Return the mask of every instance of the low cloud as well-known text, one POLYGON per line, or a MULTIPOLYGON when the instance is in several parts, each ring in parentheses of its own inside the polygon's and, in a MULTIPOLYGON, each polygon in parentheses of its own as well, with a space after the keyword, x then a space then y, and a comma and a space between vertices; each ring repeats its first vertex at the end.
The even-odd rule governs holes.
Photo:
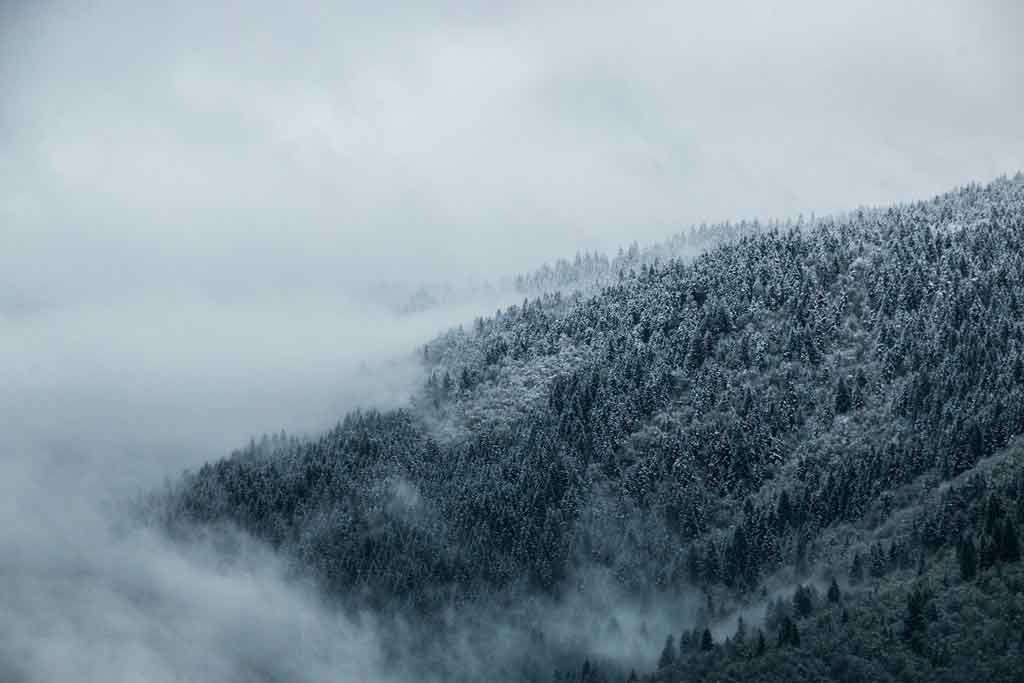
MULTIPOLYGON (((178 477, 182 470, 224 456, 254 435, 282 430, 298 435, 318 433, 356 406, 385 408, 400 404, 423 377, 415 349, 440 329, 471 320, 466 306, 440 307, 423 313, 399 314, 387 307, 359 302, 352 295, 212 298, 198 293, 168 297, 146 293, 112 298, 102 305, 89 301, 5 311, 0 318, 0 357, 4 358, 4 380, 0 385, 0 521, 0 679, 14 681, 210 680, 251 681, 399 680, 388 668, 373 621, 327 608, 323 596, 272 551, 238 534, 187 543, 171 542, 154 529, 139 526, 129 501, 178 477)), ((395 495, 411 505, 415 492, 398 489, 395 495)))
MULTIPOLYGON (((694 222, 831 211, 928 195, 1024 167, 1021 9, 1007 0, 891 3, 857 0, 838 8, 820 3, 656 3, 639 12, 621 3, 524 3, 511 10, 488 3, 403 4, 309 3, 301 11, 273 2, 80 5, 56 2, 0 3, 0 423, 0 680, 388 680, 392 673, 380 625, 331 611, 272 554, 246 541, 229 562, 212 543, 175 546, 151 531, 119 529, 116 501, 148 491, 264 432, 317 433, 356 406, 398 406, 421 378, 415 350, 437 332, 509 303, 501 292, 403 315, 373 295, 384 282, 412 292, 418 283, 490 281, 578 251, 659 239, 694 222)), ((586 593, 563 604, 535 607, 555 642, 584 638, 577 651, 626 663, 654 656, 631 644, 644 623, 655 643, 686 626, 687 605, 676 613, 586 593), (610 613, 624 636, 603 638, 595 615, 610 613)), ((517 644, 525 631, 487 613, 478 638, 517 644)), ((475 670, 473 633, 457 631, 450 657, 475 670)), ((410 514, 425 507, 417 493, 395 482, 394 507, 410 514)))
POLYGON ((230 562, 212 541, 173 545, 155 531, 140 528, 116 530, 109 518, 88 501, 60 496, 61 473, 23 471, 11 482, 11 466, 4 467, 4 480, 23 492, 15 500, 5 494, 4 512, 18 514, 19 526, 5 525, 0 541, 4 559, 0 566, 0 676, 4 681, 178 681, 182 680, 261 681, 390 680, 383 670, 380 647, 372 627, 324 609, 316 592, 286 577, 280 559, 260 546, 236 540, 230 562))

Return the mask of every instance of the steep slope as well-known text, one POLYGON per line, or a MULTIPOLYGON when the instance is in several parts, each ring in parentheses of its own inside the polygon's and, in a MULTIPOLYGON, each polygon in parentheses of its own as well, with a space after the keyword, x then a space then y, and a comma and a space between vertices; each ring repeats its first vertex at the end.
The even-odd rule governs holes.
MULTIPOLYGON (((924 503, 1012 441, 1024 425, 1024 180, 1020 175, 916 203, 779 226, 725 242, 692 261, 645 265, 591 296, 546 295, 435 339, 422 350, 430 378, 406 411, 351 414, 320 439, 250 449, 186 475, 162 502, 163 520, 176 529, 228 522, 278 546, 343 602, 429 615, 452 604, 480 604, 540 593, 558 601, 585 571, 603 570, 628 594, 640 596, 700 587, 710 603, 702 619, 710 625, 774 581, 825 573, 846 576, 856 557, 886 529, 885 551, 896 567, 914 557, 943 557, 962 543, 958 535, 970 531, 975 542, 994 544, 996 532, 926 515, 913 524, 885 525, 898 513, 924 503)), ((997 533, 1015 537, 1023 512, 1008 493, 997 533)), ((949 514, 971 518, 974 500, 943 499, 949 514)), ((896 596, 911 582, 894 578, 896 596)))
POLYGON ((939 487, 934 477, 926 477, 896 492, 902 503, 885 516, 882 508, 893 508, 891 499, 854 525, 839 525, 827 535, 845 537, 849 562, 828 585, 816 588, 811 581, 763 602, 765 617, 759 624, 728 623, 730 630, 707 644, 702 631, 711 623, 685 630, 663 652, 657 672, 643 679, 665 683, 700 680, 715 681, 1018 681, 1024 656, 1024 578, 1018 526, 1024 514, 1024 444, 1018 438, 1010 446, 939 487))

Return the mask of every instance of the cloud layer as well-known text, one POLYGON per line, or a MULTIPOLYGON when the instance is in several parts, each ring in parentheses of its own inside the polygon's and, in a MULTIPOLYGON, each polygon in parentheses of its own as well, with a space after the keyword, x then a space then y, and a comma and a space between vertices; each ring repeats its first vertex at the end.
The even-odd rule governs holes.
POLYGON ((486 3, 445 3, 430 11, 411 3, 378 10, 328 3, 285 8, 278 3, 194 3, 161 10, 116 2, 88 10, 52 4, 8 8, 3 24, 5 94, 0 105, 2 208, 10 248, 3 251, 0 285, 25 297, 50 298, 185 282, 216 288, 338 283, 373 277, 442 279, 452 273, 518 270, 575 250, 656 238, 694 221, 830 211, 927 195, 1021 168, 1024 139, 1015 118, 1023 103, 1022 11, 1012 2, 890 3, 857 0, 836 8, 814 3, 653 3, 640 10, 618 4, 530 3, 505 11, 486 3))
POLYGON ((506 10, 493 3, 308 3, 104 3, 0 3, 0 418, 0 678, 7 680, 310 680, 380 678, 380 645, 373 630, 322 610, 306 590, 285 580, 276 559, 257 547, 229 567, 201 545, 186 552, 146 533, 117 533, 107 503, 152 487, 265 431, 316 432, 356 405, 396 403, 418 377, 411 351, 442 328, 494 310, 497 300, 402 317, 366 301, 366 289, 383 282, 491 280, 576 251, 658 239, 693 222, 823 212, 925 196, 1024 167, 1023 11, 1011 0, 889 3, 861 0, 835 5, 800 0, 792 3, 525 3, 506 10))

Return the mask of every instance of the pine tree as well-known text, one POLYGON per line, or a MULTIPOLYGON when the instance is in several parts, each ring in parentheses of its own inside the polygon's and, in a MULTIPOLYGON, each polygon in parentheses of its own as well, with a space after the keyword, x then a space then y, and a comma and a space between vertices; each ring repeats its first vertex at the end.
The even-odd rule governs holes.
POLYGON ((738 619, 736 632, 733 639, 734 643, 741 646, 746 643, 747 633, 747 626, 741 614, 738 619))
POLYGON ((841 597, 841 591, 835 578, 833 577, 827 593, 828 601, 833 604, 839 604, 841 597))
POLYGON ((973 421, 968 431, 967 441, 968 449, 971 459, 971 463, 977 462, 985 455, 985 437, 979 425, 973 421))
POLYGON ((849 411, 852 406, 852 399, 850 390, 846 381, 841 375, 836 385, 834 403, 835 410, 836 414, 844 414, 849 411))
POLYGON ((986 534, 980 539, 980 548, 978 554, 978 569, 982 571, 992 567, 1000 558, 1000 550, 997 540, 986 534))
POLYGON ((868 381, 865 373, 862 367, 858 367, 855 378, 854 386, 851 397, 852 407, 857 408, 863 408, 868 385, 868 381))
POLYGON ((699 332, 695 332, 690 341, 686 361, 688 369, 693 370, 699 369, 703 364, 705 360, 705 346, 703 337, 699 332))
POLYGON ((965 581, 972 581, 976 575, 978 566, 977 555, 977 551, 973 539, 969 536, 965 536, 958 546, 958 559, 961 577, 965 581))
POLYGON ((661 669, 666 668, 674 664, 677 658, 677 651, 673 636, 669 635, 667 638, 658 662, 658 668, 661 669))
POLYGON ((913 651, 919 654, 924 650, 923 634, 926 628, 924 610, 928 597, 927 593, 922 588, 915 588, 907 597, 907 607, 904 619, 904 632, 913 651))
POLYGON ((787 490, 783 490, 779 498, 777 508, 777 516, 780 528, 786 528, 792 523, 792 507, 787 490))
POLYGON ((922 588, 916 588, 907 595, 907 610, 905 618, 905 628, 908 633, 923 631, 925 630, 924 608, 927 601, 927 594, 922 588))
POLYGON ((710 630, 707 628, 705 628, 702 635, 701 642, 701 651, 708 651, 712 650, 714 646, 714 642, 710 630))
POLYGON ((880 544, 876 543, 871 546, 870 557, 869 572, 872 577, 879 578, 885 575, 888 568, 888 564, 885 552, 880 544))
POLYGON ((860 583, 863 579, 863 565, 861 557, 859 553, 855 553, 852 562, 850 572, 850 580, 851 584, 856 585, 860 583))
POLYGON ((678 640, 677 647, 680 658, 681 658, 691 650, 693 643, 691 642, 690 631, 686 630, 683 630, 680 635, 678 640))
POLYGON ((742 581, 747 563, 748 545, 742 522, 735 529, 732 542, 729 546, 727 558, 726 579, 730 584, 742 581))
POLYGON ((986 521, 985 526, 985 533, 991 536, 996 536, 998 529, 998 525, 1003 513, 1002 506, 998 497, 993 495, 988 498, 986 507, 985 516, 986 521))
POLYGON ((810 615, 813 610, 813 604, 812 595, 810 589, 800 584, 796 590, 793 598, 794 610, 799 616, 804 617, 810 615))
POLYGON ((800 642, 799 632, 795 622, 790 616, 786 616, 781 620, 778 643, 780 647, 787 645, 799 646, 800 642))
POLYGON ((766 645, 764 637, 764 633, 759 628, 758 635, 758 639, 755 654, 757 657, 764 655, 766 649, 766 645))
POLYGON ((1000 555, 1003 560, 1009 562, 1016 562, 1021 559, 1021 555, 1019 539, 1016 528, 1011 519, 1007 518, 1004 522, 1001 533, 1000 544, 1000 555))
POLYGON ((794 559, 794 567, 796 572, 801 575, 808 573, 807 552, 809 543, 807 535, 801 534, 797 540, 796 551, 796 555, 794 559))

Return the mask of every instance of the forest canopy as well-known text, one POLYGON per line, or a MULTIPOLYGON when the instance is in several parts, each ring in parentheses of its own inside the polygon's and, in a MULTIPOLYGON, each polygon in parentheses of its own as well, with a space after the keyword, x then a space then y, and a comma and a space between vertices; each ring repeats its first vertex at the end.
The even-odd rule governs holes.
MULTIPOLYGON (((363 609, 435 623, 452 606, 492 613, 537 597, 557 603, 580 589, 581 577, 597 572, 632 599, 695 591, 706 598, 705 609, 673 633, 649 633, 656 656, 640 674, 656 680, 1013 680, 1023 649, 1019 529, 1024 515, 1024 474, 1019 437, 1024 428, 1024 176, 961 188, 927 201, 784 223, 710 225, 644 251, 579 257, 516 279, 528 298, 468 327, 449 330, 420 349, 425 381, 402 410, 353 412, 318 438, 268 437, 185 476, 153 501, 156 518, 176 535, 216 524, 237 527, 280 550, 344 609, 363 609), (723 625, 751 604, 767 605, 763 620, 723 636, 723 625)), ((535 634, 532 654, 502 674, 513 680, 625 680, 630 671, 617 661, 587 661, 553 642, 526 610, 506 616, 516 629, 535 634)))

